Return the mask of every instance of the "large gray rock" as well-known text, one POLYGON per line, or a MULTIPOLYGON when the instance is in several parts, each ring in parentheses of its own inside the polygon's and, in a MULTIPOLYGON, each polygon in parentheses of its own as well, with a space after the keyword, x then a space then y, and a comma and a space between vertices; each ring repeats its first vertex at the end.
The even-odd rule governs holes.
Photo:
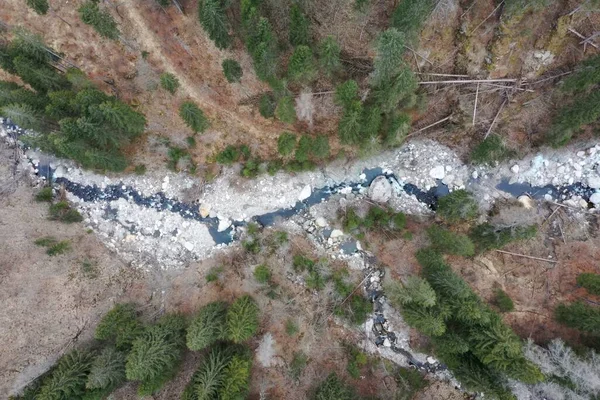
POLYGON ((600 204, 600 193, 595 193, 591 195, 589 201, 590 199, 590 202, 596 205, 600 204))
POLYGON ((591 188, 595 189, 599 189, 600 187, 600 177, 596 176, 589 176, 588 179, 588 186, 591 188))
POLYGON ((380 203, 385 203, 389 201, 392 195, 392 187, 388 179, 384 176, 379 176, 373 180, 369 188, 368 193, 369 198, 374 201, 380 203))

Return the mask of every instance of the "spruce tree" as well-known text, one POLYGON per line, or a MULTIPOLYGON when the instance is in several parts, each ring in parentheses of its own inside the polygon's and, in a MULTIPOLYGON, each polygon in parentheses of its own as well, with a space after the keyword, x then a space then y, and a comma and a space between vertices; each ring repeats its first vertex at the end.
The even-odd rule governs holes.
POLYGON ((175 75, 171 73, 166 72, 162 74, 161 73, 160 80, 161 86, 166 90, 172 94, 176 94, 175 93, 180 86, 180 85, 179 81, 175 75))
POLYGON ((297 138, 295 134, 287 132, 284 132, 279 136, 278 141, 278 151, 280 155, 285 156, 289 155, 295 150, 297 138))
POLYGON ((296 119, 296 114, 293 97, 289 96, 285 96, 280 98, 277 105, 275 112, 276 117, 283 122, 290 124, 295 123, 296 119))
POLYGON ((468 236, 455 233, 449 231, 436 225, 433 225, 427 229, 427 233, 433 248, 443 253, 457 255, 467 257, 473 255, 475 250, 474 245, 471 241, 468 236))
POLYGON ((404 32, 413 40, 417 37, 424 23, 432 11, 435 4, 435 0, 403 0, 397 7, 394 12, 392 18, 392 26, 398 30, 404 32))
POLYGON ((222 63, 222 67, 224 75, 229 83, 235 83, 240 81, 243 75, 243 71, 240 65, 237 61, 230 59, 225 59, 222 63))
POLYGON ((245 295, 235 300, 228 310, 226 319, 227 333, 228 339, 236 343, 241 343, 252 337, 257 331, 259 323, 259 309, 252 297, 245 295))
POLYGON ((225 11, 224 0, 200 0, 198 4, 199 18, 200 22, 207 33, 210 39, 214 41, 215 45, 220 49, 227 49, 232 41, 229 35, 229 25, 225 11))
POLYGON ((129 349, 133 342, 142 332, 142 325, 137 316, 134 305, 130 303, 116 305, 106 314, 102 318, 96 328, 95 334, 95 338, 99 340, 106 340, 113 341, 118 349, 129 349))
POLYGON ((222 302, 214 302, 202 307, 197 314, 192 320, 187 331, 187 347, 191 350, 198 351, 213 345, 217 341, 225 338, 225 332, 227 305, 222 302))
POLYGON ((341 66, 340 56, 341 50, 339 45, 333 36, 328 36, 319 44, 319 50, 318 54, 319 58, 319 63, 321 67, 325 72, 327 76, 331 77, 341 66))
POLYGON ((179 115, 184 121, 194 132, 198 133, 202 133, 209 127, 209 123, 202 110, 198 108, 196 104, 192 102, 185 102, 180 105, 179 111, 179 115))
POLYGON ((595 295, 600 296, 600 275, 592 273, 583 273, 578 275, 577 280, 577 284, 583 287, 591 294, 595 295))
POLYGON ((252 363, 250 357, 237 354, 232 357, 223 372, 222 388, 219 391, 219 398, 222 400, 236 400, 245 398, 249 389, 251 368, 252 363))
POLYGON ((40 112, 39 112, 29 105, 23 104, 10 104, 0 108, 0 114, 6 118, 8 118, 16 124, 25 129, 30 129, 37 130, 41 129, 43 121, 43 117, 40 112))
POLYGON ((78 10, 82 21, 87 24, 92 26, 100 36, 114 40, 118 39, 120 33, 118 29, 117 24, 111 14, 107 11, 100 9, 98 2, 93 0, 87 0, 78 10))
POLYGON ((358 90, 359 90, 357 82, 353 80, 349 80, 337 86, 335 92, 335 97, 334 97, 336 104, 337 104, 345 109, 351 108, 354 102, 358 100, 358 90))
POLYGON ((125 365, 126 357, 125 353, 119 351, 112 347, 106 347, 96 356, 91 364, 90 372, 87 378, 86 387, 89 389, 103 389, 110 390, 114 389, 126 380, 125 371, 125 365))
POLYGON ((298 82, 309 82, 316 77, 316 71, 312 51, 308 46, 300 45, 294 51, 290 59, 288 67, 288 75, 291 80, 298 82))
POLYGON ((374 63, 374 71, 371 77, 372 86, 379 87, 386 85, 398 74, 400 68, 403 64, 403 56, 405 52, 406 37, 404 33, 394 28, 390 28, 379 35, 377 42, 377 54, 374 63))
POLYGON ((49 375, 43 381, 36 399, 41 400, 72 399, 76 399, 84 394, 87 376, 90 370, 93 354, 85 351, 73 350, 59 360, 56 366, 49 375))
POLYGON ((472 220, 478 215, 478 207, 476 202, 470 193, 463 189, 454 191, 448 195, 440 198, 438 202, 437 213, 445 220, 452 223, 464 220, 472 220))
POLYGON ((290 43, 294 46, 308 45, 310 44, 308 28, 309 28, 309 24, 308 20, 300 8, 298 4, 293 4, 290 9, 289 39, 290 43))
POLYGON ((356 100, 348 105, 338 125, 338 132, 341 142, 345 144, 359 144, 363 139, 361 134, 362 130, 362 112, 363 108, 360 101, 356 100))

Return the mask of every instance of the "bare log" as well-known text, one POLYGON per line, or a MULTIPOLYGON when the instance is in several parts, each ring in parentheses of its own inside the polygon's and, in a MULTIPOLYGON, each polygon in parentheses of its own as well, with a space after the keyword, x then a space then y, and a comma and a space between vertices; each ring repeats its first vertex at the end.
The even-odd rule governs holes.
POLYGON ((451 117, 451 115, 448 116, 436 122, 409 134, 405 137, 409 137, 415 134, 420 132, 437 125, 442 123, 450 119, 451 117))
POLYGON ((487 138, 491 132, 492 129, 495 124, 496 121, 505 105, 507 101, 507 99, 505 99, 501 105, 489 128, 484 138, 484 140, 487 139, 487 138))
POLYGON ((420 85, 441 84, 464 84, 483 83, 506 82, 512 83, 516 83, 518 81, 515 79, 487 79, 489 80, 483 79, 476 79, 474 80, 451 80, 429 81, 425 81, 419 82, 420 85))
POLYGON ((558 263, 558 261, 554 260, 536 257, 521 254, 500 250, 494 250, 497 252, 504 254, 531 259, 535 260, 548 262, 551 263, 558 263))

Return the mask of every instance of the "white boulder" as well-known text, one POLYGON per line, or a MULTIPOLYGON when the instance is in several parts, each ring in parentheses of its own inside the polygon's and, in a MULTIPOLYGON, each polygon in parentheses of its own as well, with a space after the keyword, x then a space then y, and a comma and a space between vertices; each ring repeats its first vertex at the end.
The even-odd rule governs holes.
POLYGON ((445 170, 444 166, 437 166, 433 168, 432 168, 429 173, 430 177, 434 178, 435 179, 443 179, 445 176, 445 170))
POLYGON ((380 203, 385 203, 389 201, 392 195, 392 187, 388 179, 384 176, 379 176, 375 178, 369 187, 368 194, 369 198, 374 201, 380 203))
POLYGON ((587 180, 588 186, 591 188, 595 189, 599 189, 600 187, 600 177, 596 176, 589 176, 587 180))
POLYGON ((298 198, 299 201, 303 201, 307 199, 311 196, 312 192, 311 186, 310 185, 306 185, 302 190, 299 195, 298 198))
POLYGON ((598 192, 591 195, 589 201, 590 199, 590 202, 596 205, 600 204, 600 192, 599 194, 598 192))

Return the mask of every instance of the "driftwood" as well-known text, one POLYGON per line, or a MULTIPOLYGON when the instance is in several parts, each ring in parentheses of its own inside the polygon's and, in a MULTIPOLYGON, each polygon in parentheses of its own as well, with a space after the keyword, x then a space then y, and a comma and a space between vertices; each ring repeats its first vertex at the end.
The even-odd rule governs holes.
POLYGON ((427 126, 409 134, 406 136, 408 137, 432 127, 442 123, 450 119, 451 117, 451 115, 448 116, 442 119, 427 126))
POLYGON ((517 79, 475 79, 473 80, 451 80, 429 81, 425 81, 419 82, 420 85, 441 84, 466 84, 483 83, 506 82, 513 83, 517 83, 517 79))
POLYGON ((497 252, 504 254, 531 259, 535 260, 548 262, 551 263, 558 263, 558 261, 554 260, 536 257, 521 254, 500 250, 494 250, 497 252))
POLYGON ((488 130, 484 138, 484 139, 488 139, 487 138, 491 132, 496 121, 504 107, 507 101, 507 99, 505 99, 501 105, 488 130))

